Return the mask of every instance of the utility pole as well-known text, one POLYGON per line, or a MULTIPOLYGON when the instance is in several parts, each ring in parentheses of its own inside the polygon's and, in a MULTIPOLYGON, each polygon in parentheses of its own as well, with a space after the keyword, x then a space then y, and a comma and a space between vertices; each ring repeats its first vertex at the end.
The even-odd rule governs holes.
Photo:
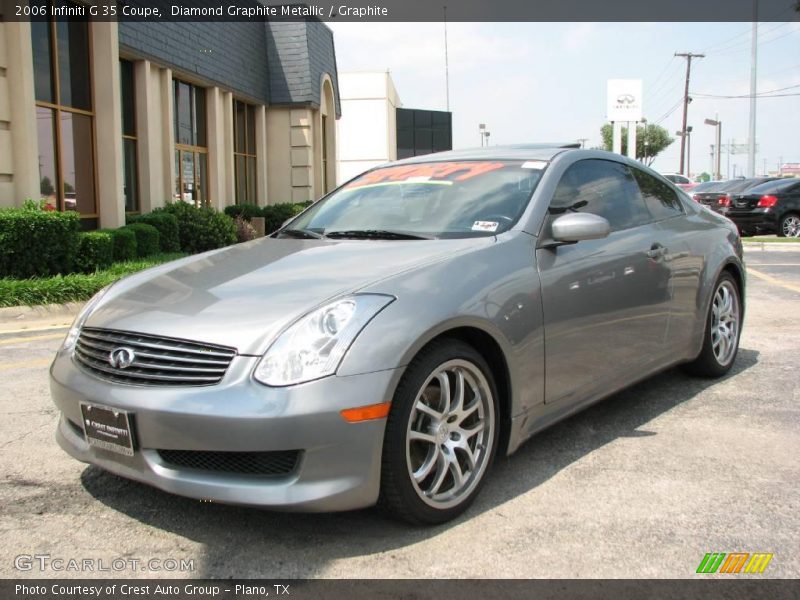
MULTIPOLYGON (((683 107, 682 127, 681 131, 685 134, 687 127, 687 121, 688 105, 690 101, 689 92, 689 87, 692 58, 704 58, 705 54, 697 54, 690 52, 686 53, 675 53, 674 56, 686 58, 686 74, 683 107)), ((680 173, 685 175, 684 168, 687 136, 683 135, 681 139, 680 168, 680 173)))
POLYGON ((753 0, 753 15, 751 49, 751 63, 750 96, 749 133, 748 164, 748 177, 755 177, 756 143, 756 100, 757 78, 757 54, 758 0, 753 0))
POLYGON ((576 141, 580 142, 581 146, 581 148, 584 148, 585 146, 585 142, 588 141, 588 138, 578 138, 576 141))

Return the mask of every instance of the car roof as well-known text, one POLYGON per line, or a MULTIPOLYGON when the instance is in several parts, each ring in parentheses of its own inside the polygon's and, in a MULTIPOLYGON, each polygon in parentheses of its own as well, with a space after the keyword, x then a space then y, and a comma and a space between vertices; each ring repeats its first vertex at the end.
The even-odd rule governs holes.
POLYGON ((743 192, 758 185, 774 180, 771 178, 749 178, 745 179, 736 179, 728 181, 722 190, 723 191, 735 193, 743 192))
POLYGON ((580 148, 580 143, 567 142, 559 143, 521 144, 454 150, 406 158, 390 164, 397 165, 426 162, 456 161, 467 160, 543 160, 548 161, 558 154, 567 150, 580 148))
POLYGON ((780 179, 764 182, 749 189, 748 193, 758 194, 764 192, 777 192, 779 193, 793 187, 798 184, 800 184, 800 179, 794 178, 788 178, 784 179, 780 179))

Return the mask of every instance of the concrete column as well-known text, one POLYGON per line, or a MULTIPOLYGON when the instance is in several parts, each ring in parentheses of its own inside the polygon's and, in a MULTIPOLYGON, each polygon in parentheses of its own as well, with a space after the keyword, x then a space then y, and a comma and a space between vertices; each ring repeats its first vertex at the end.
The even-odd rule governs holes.
POLYGON ((628 122, 627 141, 627 151, 626 155, 631 158, 636 159, 636 147, 637 139, 636 132, 637 122, 628 122))
POLYGON ((170 191, 164 189, 164 175, 165 163, 170 157, 164 157, 161 139, 163 126, 162 121, 159 74, 158 69, 154 70, 148 60, 134 62, 134 78, 136 121, 138 185, 141 212, 145 213, 163 205, 170 196, 170 191))
POLYGON ((217 87, 206 88, 207 135, 208 151, 208 197, 210 201, 210 205, 219 210, 223 209, 225 205, 225 151, 223 103, 221 90, 217 87))
POLYGON ((313 162, 314 133, 312 127, 314 113, 308 109, 292 109, 290 115, 291 173, 291 202, 302 202, 314 199, 314 176, 313 162))
POLYGON ((0 101, 0 178, 0 206, 20 206, 26 198, 38 199, 40 195, 38 149, 30 24, 25 22, 0 22, 0 101))
POLYGON ((101 228, 115 228, 125 224, 125 211, 123 190, 122 139, 120 82, 117 23, 94 21, 90 27, 92 48, 92 76, 94 93, 96 150, 97 203, 101 228))
POLYGON ((621 154, 622 132, 622 122, 612 122, 612 152, 619 154, 621 154))
POLYGON ((266 127, 266 110, 265 106, 261 105, 255 107, 255 124, 256 162, 256 187, 257 203, 262 206, 269 203, 268 188, 268 180, 267 176, 268 172, 268 149, 266 127))
POLYGON ((164 197, 164 201, 175 201, 175 182, 176 176, 174 155, 175 151, 174 106, 172 75, 171 69, 162 69, 152 75, 160 81, 159 112, 161 116, 161 132, 160 136, 163 160, 161 164, 163 165, 162 182, 164 197))
POLYGON ((224 160, 223 162, 225 170, 224 185, 224 196, 222 199, 225 206, 235 204, 236 200, 235 193, 235 183, 234 160, 233 152, 234 150, 234 130, 233 107, 233 96, 231 92, 222 92, 222 103, 223 117, 222 121, 224 128, 223 134, 224 142, 224 160))

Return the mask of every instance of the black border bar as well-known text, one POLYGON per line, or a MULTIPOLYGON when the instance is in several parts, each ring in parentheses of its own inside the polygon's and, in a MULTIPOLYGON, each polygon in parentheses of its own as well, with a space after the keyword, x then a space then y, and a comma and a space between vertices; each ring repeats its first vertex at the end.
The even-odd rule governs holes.
MULTIPOLYGON (((773 22, 800 21, 800 0, 673 0, 307 0, 301 1, 261 0, 85 0, 86 11, 83 17, 95 20, 119 20, 157 23, 175 21, 297 21, 308 20, 364 22, 436 22, 446 20, 453 22, 773 22)), ((5 21, 39 20, 52 17, 51 0, 0 0, 0 13, 5 21)))
POLYGON ((684 580, 518 580, 410 580, 293 580, 267 579, 251 580, 100 579, 0 580, 0 598, 7 600, 273 600, 379 600, 393 598, 409 600, 483 600, 491 599, 514 600, 545 600, 561 598, 622 600, 626 599, 745 600, 786 600, 800 598, 800 579, 763 579, 759 576, 714 575, 684 580), (158 594, 158 586, 170 591, 158 594))

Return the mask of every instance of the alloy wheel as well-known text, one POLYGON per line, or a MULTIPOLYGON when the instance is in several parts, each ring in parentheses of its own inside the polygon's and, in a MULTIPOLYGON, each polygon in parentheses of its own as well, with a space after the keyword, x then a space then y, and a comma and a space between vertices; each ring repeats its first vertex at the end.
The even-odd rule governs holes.
POLYGON ((457 359, 448 361, 435 369, 422 385, 416 396, 409 418, 406 435, 406 461, 412 484, 417 494, 426 504, 439 509, 446 509, 458 504, 471 493, 480 481, 491 457, 495 423, 494 402, 490 385, 478 367, 466 360, 457 359))
POLYGON ((790 215, 783 220, 782 225, 782 233, 787 237, 791 237, 795 238, 800 237, 800 217, 794 215, 790 215))
POLYGON ((715 293, 712 308, 711 337, 712 348, 717 361, 724 366, 730 363, 736 353, 738 341, 740 318, 740 312, 738 296, 733 283, 724 279, 719 285, 715 293))

